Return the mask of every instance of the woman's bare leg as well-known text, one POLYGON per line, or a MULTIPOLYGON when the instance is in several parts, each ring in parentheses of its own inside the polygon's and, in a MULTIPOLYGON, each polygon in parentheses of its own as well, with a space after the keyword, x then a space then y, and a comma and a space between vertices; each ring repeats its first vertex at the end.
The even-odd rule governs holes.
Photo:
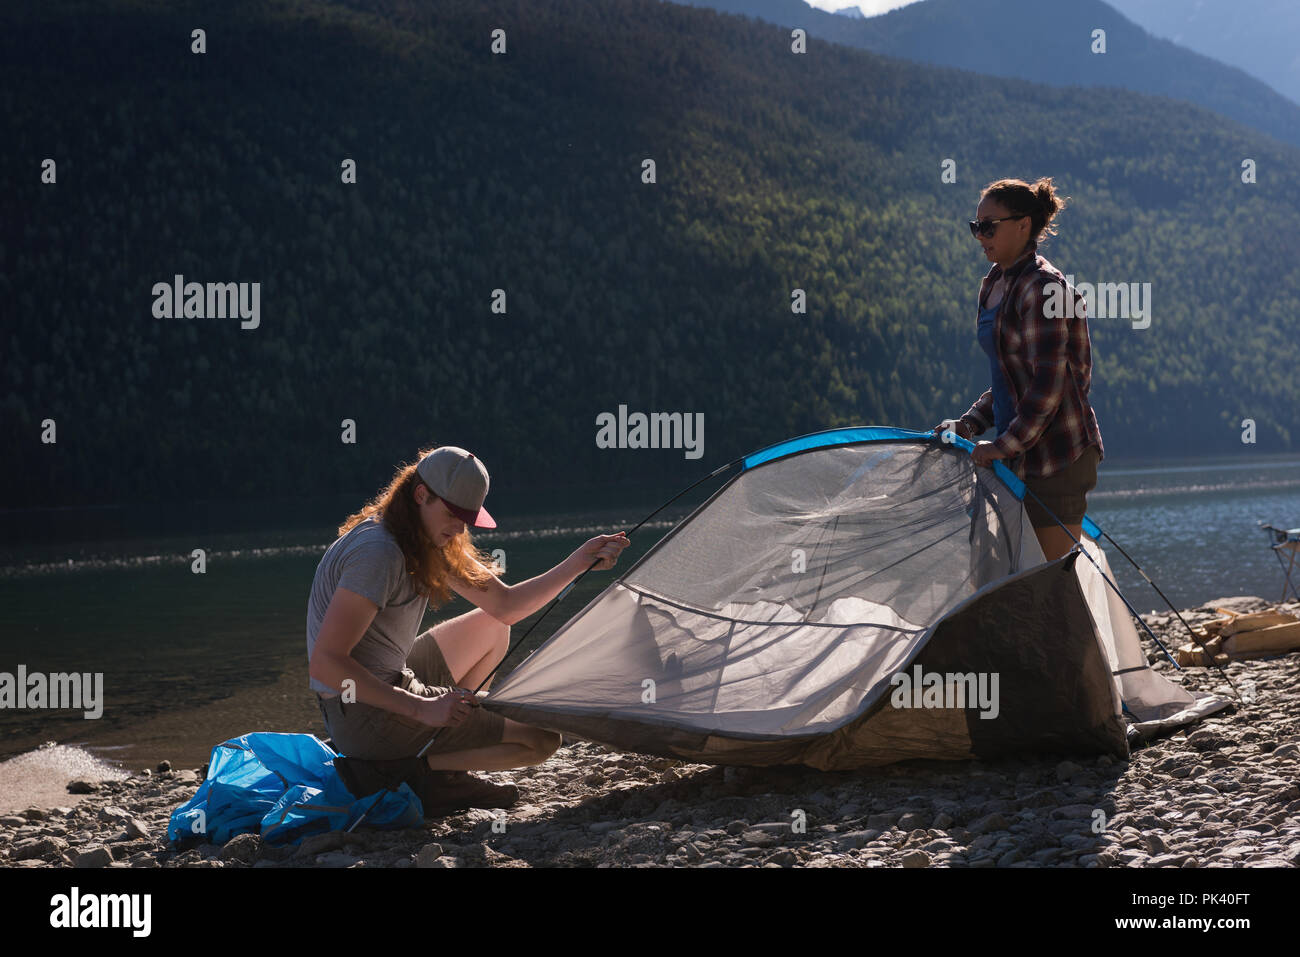
POLYGON ((1065 555, 1075 544, 1076 540, 1080 540, 1082 535, 1082 529, 1080 525, 1066 525, 1069 530, 1069 534, 1059 525, 1036 527, 1035 532, 1046 560, 1050 561, 1065 555))

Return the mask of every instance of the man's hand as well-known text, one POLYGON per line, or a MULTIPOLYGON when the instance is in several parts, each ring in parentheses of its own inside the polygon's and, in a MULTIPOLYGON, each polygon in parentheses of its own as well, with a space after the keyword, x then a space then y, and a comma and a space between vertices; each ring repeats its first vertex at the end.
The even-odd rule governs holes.
POLYGON ((427 698, 417 703, 415 718, 424 724, 434 727, 457 727, 469 716, 472 707, 477 706, 473 693, 462 689, 453 689, 452 691, 434 698, 427 698))
POLYGON ((613 567, 622 551, 631 544, 625 533, 621 531, 613 535, 600 535, 591 539, 578 549, 584 560, 584 565, 590 565, 595 561, 594 569, 599 570, 606 570, 613 567))

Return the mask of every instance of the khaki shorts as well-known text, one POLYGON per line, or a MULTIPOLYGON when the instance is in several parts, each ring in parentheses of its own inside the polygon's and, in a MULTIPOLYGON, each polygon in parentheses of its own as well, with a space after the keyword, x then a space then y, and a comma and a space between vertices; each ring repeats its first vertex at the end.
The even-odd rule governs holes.
POLYGON ((1013 470, 1034 494, 1025 494, 1024 504, 1033 528, 1058 527, 1056 519, 1067 525, 1080 525, 1086 511, 1086 494, 1096 486, 1099 451, 1096 445, 1089 445, 1081 454, 1079 458, 1065 468, 1047 477, 1025 477, 1023 473, 1023 455, 1014 460, 1013 470), (1056 517, 1043 510, 1044 506, 1056 517), (1041 505, 1034 495, 1041 499, 1041 505))
MULTIPOLYGON (((397 713, 358 702, 344 704, 338 695, 327 697, 317 694, 322 716, 335 750, 343 755, 373 760, 386 760, 415 756, 437 732, 436 740, 426 753, 445 753, 492 746, 504 741, 505 717, 480 707, 472 708, 469 717, 458 726, 436 728, 397 713)), ((430 628, 417 638, 403 670, 394 684, 414 694, 435 697, 449 692, 456 684, 430 628)))

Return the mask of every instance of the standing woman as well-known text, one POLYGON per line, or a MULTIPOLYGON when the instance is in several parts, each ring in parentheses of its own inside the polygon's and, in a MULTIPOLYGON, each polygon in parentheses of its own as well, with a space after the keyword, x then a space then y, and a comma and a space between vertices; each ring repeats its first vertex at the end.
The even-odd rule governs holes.
POLYGON ((610 569, 629 542, 624 532, 592 538, 550 571, 509 587, 496 578, 493 558, 473 546, 467 529, 497 526, 483 506, 490 480, 483 464, 463 448, 448 446, 422 451, 418 463, 402 465, 382 493, 345 521, 316 570, 308 607, 307 633, 310 685, 317 695, 325 725, 337 751, 352 757, 379 760, 414 757, 440 728, 426 759, 440 796, 450 805, 508 808, 517 798, 517 788, 471 777, 468 770, 499 770, 540 764, 561 745, 561 735, 517 722, 481 708, 472 692, 503 658, 509 646, 510 626, 536 612, 595 561, 597 569, 610 569), (441 605, 451 599, 453 591, 478 607, 417 634, 428 604, 441 605))
POLYGON ((1047 177, 1031 185, 1019 179, 1002 179, 984 188, 970 227, 993 265, 980 286, 978 338, 990 361, 992 385, 959 420, 942 423, 935 432, 948 428, 971 440, 992 426, 997 434, 993 441, 978 441, 971 457, 977 466, 988 466, 1002 458, 1044 505, 1027 494, 1023 502, 1047 560, 1066 554, 1081 535, 1087 494, 1097 483, 1097 465, 1104 455, 1101 434, 1088 397, 1091 379, 1091 349, 1084 303, 1058 269, 1036 251, 1040 237, 1057 233, 1052 221, 1065 204, 1047 177), (1067 296, 1075 301, 1071 319, 1067 296), (1043 505, 1070 530, 1063 529, 1043 505))

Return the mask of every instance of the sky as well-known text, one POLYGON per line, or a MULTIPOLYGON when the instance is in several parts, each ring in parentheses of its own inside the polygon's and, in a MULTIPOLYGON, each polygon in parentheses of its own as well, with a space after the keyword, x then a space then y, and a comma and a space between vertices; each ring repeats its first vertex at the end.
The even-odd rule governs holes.
POLYGON ((865 16, 874 16, 908 4, 915 0, 855 0, 813 0, 806 0, 810 6, 830 12, 849 6, 858 6, 865 16))

